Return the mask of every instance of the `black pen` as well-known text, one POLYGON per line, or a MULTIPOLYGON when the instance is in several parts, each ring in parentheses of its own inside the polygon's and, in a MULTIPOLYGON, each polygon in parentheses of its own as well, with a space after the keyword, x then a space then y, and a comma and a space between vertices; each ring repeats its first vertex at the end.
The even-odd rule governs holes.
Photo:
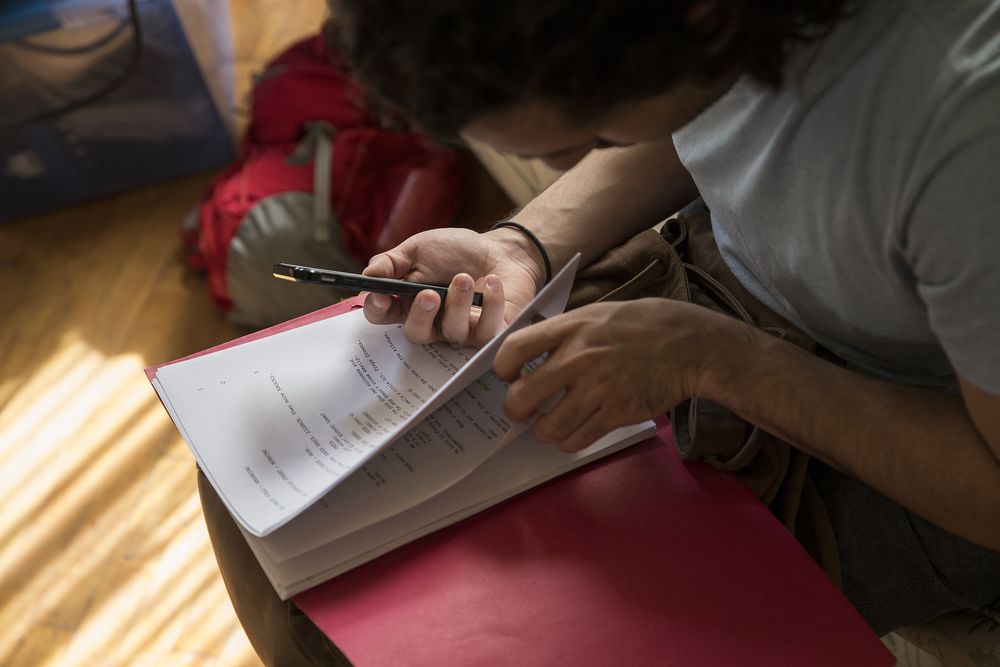
MULTIPOLYGON (((273 275, 277 278, 297 282, 327 286, 332 288, 353 291, 366 291, 401 296, 414 297, 422 290, 431 290, 438 293, 443 301, 447 297, 448 287, 418 283, 400 280, 367 276, 339 271, 282 263, 273 264, 273 275)), ((472 305, 481 307, 483 296, 481 292, 474 292, 472 305)))

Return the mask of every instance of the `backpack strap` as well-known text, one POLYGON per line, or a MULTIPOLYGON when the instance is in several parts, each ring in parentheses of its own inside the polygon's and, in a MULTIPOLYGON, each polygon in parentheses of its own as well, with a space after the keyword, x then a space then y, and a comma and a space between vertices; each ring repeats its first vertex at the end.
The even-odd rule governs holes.
POLYGON ((331 221, 334 216, 331 205, 331 186, 333 155, 333 140, 336 130, 331 124, 325 121, 313 121, 305 124, 305 134, 296 148, 288 158, 289 165, 304 165, 312 161, 314 165, 313 180, 313 208, 312 223, 314 240, 319 243, 329 243, 331 239, 331 221))

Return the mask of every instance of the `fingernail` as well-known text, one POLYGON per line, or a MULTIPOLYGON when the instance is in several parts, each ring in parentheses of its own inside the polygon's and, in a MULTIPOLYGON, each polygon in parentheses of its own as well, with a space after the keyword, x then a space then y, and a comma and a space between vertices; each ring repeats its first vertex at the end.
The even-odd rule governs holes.
POLYGON ((422 310, 428 312, 432 311, 436 307, 436 303, 431 299, 423 298, 425 299, 419 299, 419 304, 422 310))
POLYGON ((486 286, 492 289, 498 289, 501 285, 499 278, 493 275, 491 275, 486 278, 486 286))
POLYGON ((384 310, 388 309, 389 305, 389 298, 383 295, 373 294, 372 297, 372 304, 376 309, 380 310, 384 310))
POLYGON ((456 279, 455 283, 455 287, 459 290, 463 292, 467 292, 471 289, 472 285, 472 281, 466 277, 463 276, 456 279))

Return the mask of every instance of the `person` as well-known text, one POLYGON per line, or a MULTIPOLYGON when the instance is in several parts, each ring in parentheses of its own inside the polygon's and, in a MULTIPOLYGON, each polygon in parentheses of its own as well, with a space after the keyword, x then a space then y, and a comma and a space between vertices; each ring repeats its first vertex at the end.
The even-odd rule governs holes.
POLYGON ((455 228, 424 232, 371 259, 365 274, 450 285, 446 302, 428 290, 409 301, 372 293, 365 301, 364 314, 373 323, 401 322, 411 341, 480 345, 504 327, 546 281, 545 256, 555 271, 579 251, 584 265, 700 196, 707 205, 721 256, 743 286, 766 306, 805 331, 844 362, 835 365, 737 321, 689 303, 654 298, 585 306, 520 330, 507 339, 496 356, 495 373, 511 383, 504 410, 512 420, 528 418, 558 392, 566 392, 532 427, 537 439, 576 452, 615 427, 653 417, 695 395, 714 401, 813 456, 818 487, 836 533, 845 593, 877 632, 1000 601, 1000 198, 997 194, 1000 141, 1000 2, 719 0, 493 2, 433 0, 415 5, 397 0, 332 0, 337 46, 382 106, 437 137, 468 137, 503 152, 538 158, 568 172, 511 218, 523 228, 506 225, 481 234, 455 228), (549 356, 532 374, 520 375, 521 365, 545 352, 549 356), (485 292, 482 309, 470 307, 474 288, 485 292))
MULTIPOLYGON (((427 291, 408 301, 370 294, 364 313, 374 323, 402 322, 410 339, 479 345, 505 326, 546 281, 544 252, 555 271, 579 251, 584 265, 700 196, 709 208, 719 254, 747 291, 841 359, 835 365, 736 321, 689 303, 653 298, 585 306, 512 333, 496 356, 495 372, 511 381, 505 408, 511 419, 525 418, 561 390, 566 393, 533 427, 538 439, 572 452, 616 426, 651 417, 692 396, 711 399, 813 456, 810 468, 836 534, 844 593, 879 634, 956 610, 994 605, 1000 601, 1000 234, 1000 112, 1000 0, 940 3, 929 0, 590 0, 425 0, 331 0, 335 45, 383 109, 439 137, 463 137, 569 170, 513 217, 523 230, 507 225, 481 234, 456 228, 424 232, 371 259, 366 274, 450 285, 446 303, 427 291), (531 373, 520 377, 521 363, 547 351, 549 357, 531 373), (483 308, 471 308, 472 289, 484 291, 483 308)), ((201 475, 202 504, 223 577, 246 632, 266 664, 344 664, 345 658, 293 605, 278 600, 225 508, 201 475)))

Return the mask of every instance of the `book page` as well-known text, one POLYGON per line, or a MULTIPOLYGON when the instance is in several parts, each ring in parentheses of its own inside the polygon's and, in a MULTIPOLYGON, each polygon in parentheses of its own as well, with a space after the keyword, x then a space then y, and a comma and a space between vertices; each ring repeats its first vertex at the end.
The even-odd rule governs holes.
MULTIPOLYGON (((508 333, 529 323, 537 315, 550 316, 563 310, 575 272, 575 260, 554 279, 507 329, 480 350, 457 350, 445 344, 415 345, 406 340, 401 325, 378 326, 367 323, 360 310, 160 368, 153 383, 164 404, 205 473, 236 519, 252 534, 265 535, 287 522, 329 491, 386 446, 424 419, 489 370, 497 348, 508 333)), ((442 438, 413 435, 437 446, 416 446, 386 454, 407 469, 434 472, 440 459, 471 452, 461 464, 447 466, 446 474, 460 476, 483 460, 483 450, 493 450, 493 436, 476 442, 454 435, 442 438)), ((497 408, 468 412, 477 399, 473 398, 461 420, 471 419, 469 432, 504 434, 510 425, 497 418, 497 408)), ((391 476, 374 468, 367 480, 376 488, 391 476)), ((452 417, 429 420, 428 428, 439 427, 452 417)), ((431 485, 447 482, 438 474, 431 485)))
POLYGON ((264 531, 320 496, 333 483, 349 474, 396 435, 396 430, 469 360, 470 352, 441 344, 421 346, 408 343, 400 326, 377 327, 369 324, 359 310, 280 334, 160 369, 156 377, 171 413, 202 466, 234 512, 251 530, 264 531))

